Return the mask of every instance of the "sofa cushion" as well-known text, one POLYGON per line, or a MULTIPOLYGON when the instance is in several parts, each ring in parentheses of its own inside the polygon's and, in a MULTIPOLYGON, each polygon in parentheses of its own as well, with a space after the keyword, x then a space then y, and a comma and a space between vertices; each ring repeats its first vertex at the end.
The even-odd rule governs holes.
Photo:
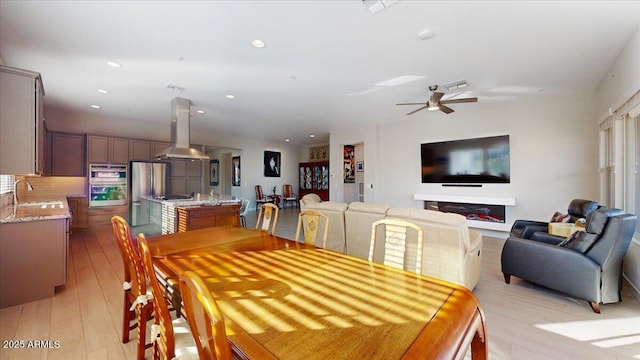
POLYGON ((360 202, 353 202, 348 205, 348 210, 370 213, 379 214, 386 214, 387 209, 389 209, 389 206, 385 204, 376 204, 360 202))
POLYGON ((338 202, 326 201, 324 202, 319 202, 307 204, 307 208, 312 209, 318 210, 337 211, 342 212, 346 210, 348 206, 347 204, 338 202))
POLYGON ((364 259, 368 259, 370 243, 371 243, 371 233, 372 225, 375 221, 380 220, 385 218, 387 209, 390 207, 385 204, 380 204, 357 202, 353 202, 349 204, 348 208, 345 212, 346 238, 347 244, 347 254, 364 259))
POLYGON ((466 219, 463 215, 452 213, 447 213, 438 211, 413 208, 390 208, 387 212, 387 217, 395 217, 440 223, 455 226, 464 225, 466 228, 466 219))
POLYGON ((328 249, 340 252, 345 252, 346 243, 345 218, 344 214, 348 204, 337 202, 325 201, 323 202, 312 202, 306 204, 303 210, 315 210, 320 212, 329 217, 329 231, 327 247, 328 249))
POLYGON ((305 195, 300 199, 302 200, 306 200, 310 202, 321 202, 321 200, 320 196, 314 193, 310 193, 305 195))

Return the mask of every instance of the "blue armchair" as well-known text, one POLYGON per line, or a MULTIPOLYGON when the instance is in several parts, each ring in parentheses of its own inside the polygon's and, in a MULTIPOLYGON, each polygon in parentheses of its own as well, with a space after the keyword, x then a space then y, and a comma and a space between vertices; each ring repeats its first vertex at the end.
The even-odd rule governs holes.
POLYGON ((634 233, 637 221, 637 215, 625 214, 622 210, 602 207, 590 212, 586 219, 585 231, 576 232, 567 242, 560 238, 552 244, 553 238, 548 237, 543 241, 512 236, 507 239, 502 250, 501 264, 505 282, 509 284, 512 275, 533 283, 588 301, 594 312, 600 313, 600 304, 617 302, 621 300, 620 292, 622 283, 622 260, 628 248, 634 233))

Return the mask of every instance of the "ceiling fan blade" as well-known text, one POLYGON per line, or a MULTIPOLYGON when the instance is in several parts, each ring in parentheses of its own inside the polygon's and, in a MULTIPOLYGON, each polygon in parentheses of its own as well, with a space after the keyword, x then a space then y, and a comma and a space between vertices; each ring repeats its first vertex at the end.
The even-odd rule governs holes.
POLYGON ((428 107, 429 106, 425 105, 417 109, 406 114, 406 115, 410 115, 415 113, 428 107))
POLYGON ((477 102, 478 100, 475 96, 474 98, 470 98, 452 99, 444 100, 440 102, 441 104, 460 103, 464 103, 477 102))
POLYGON ((439 109, 443 112, 447 114, 454 112, 454 110, 444 105, 440 104, 439 107, 439 109))
POLYGON ((395 105, 427 105, 423 102, 421 103, 399 103, 395 105))
POLYGON ((434 103, 438 103, 440 100, 444 95, 444 93, 440 92, 434 92, 431 98, 431 102, 434 103))

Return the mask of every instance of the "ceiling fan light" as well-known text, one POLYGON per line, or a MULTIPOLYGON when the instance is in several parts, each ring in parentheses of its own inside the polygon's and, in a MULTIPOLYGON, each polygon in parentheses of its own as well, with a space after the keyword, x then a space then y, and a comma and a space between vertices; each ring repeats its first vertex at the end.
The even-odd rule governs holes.
POLYGON ((427 108, 428 111, 435 111, 439 110, 439 106, 437 105, 428 104, 430 105, 427 108))

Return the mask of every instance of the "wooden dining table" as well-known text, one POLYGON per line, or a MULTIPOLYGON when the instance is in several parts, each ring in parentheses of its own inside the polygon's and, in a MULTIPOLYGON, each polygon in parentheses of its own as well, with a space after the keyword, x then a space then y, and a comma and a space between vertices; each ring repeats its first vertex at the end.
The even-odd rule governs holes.
POLYGON ((251 229, 227 226, 202 229, 148 238, 154 264, 160 272, 176 277, 190 269, 203 278, 223 313, 228 337, 234 357, 249 359, 462 359, 470 348, 473 359, 487 359, 486 327, 483 311, 476 297, 467 289, 458 285, 275 236, 251 229))

